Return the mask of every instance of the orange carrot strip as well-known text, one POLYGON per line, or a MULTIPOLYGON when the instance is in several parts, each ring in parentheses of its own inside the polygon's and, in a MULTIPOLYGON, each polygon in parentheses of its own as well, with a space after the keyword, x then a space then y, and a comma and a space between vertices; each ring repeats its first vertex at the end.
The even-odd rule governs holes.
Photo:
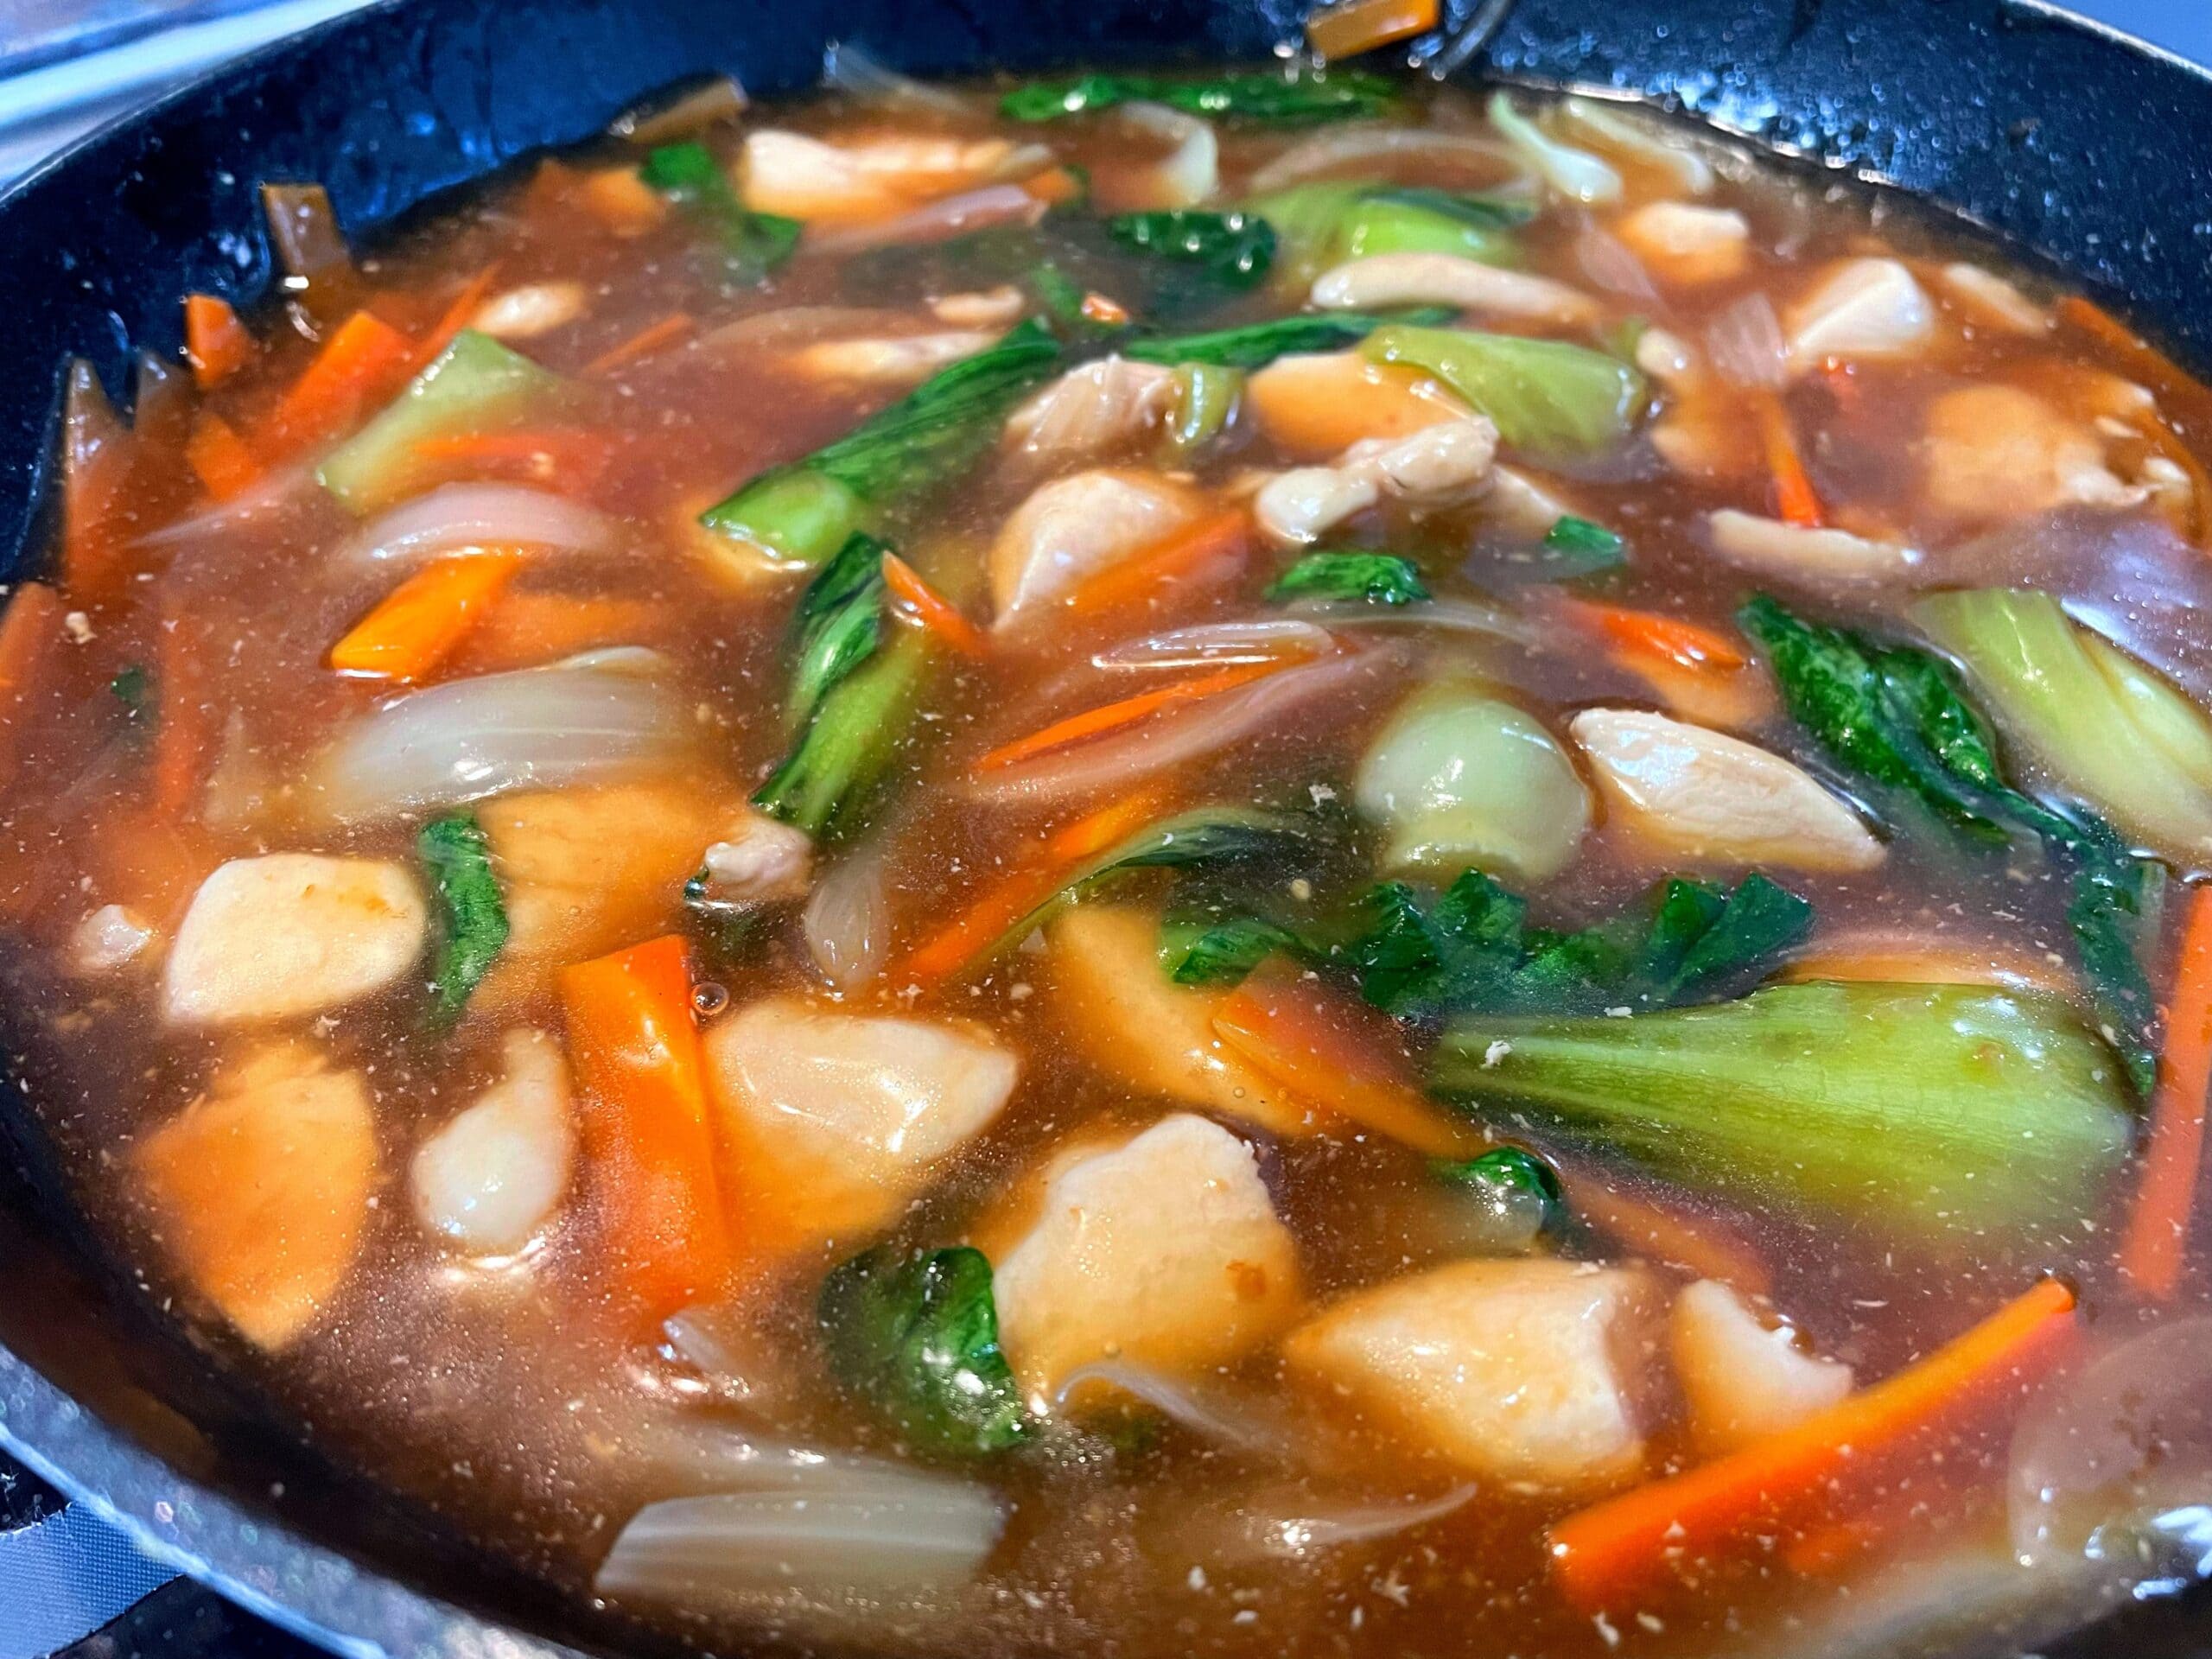
POLYGON ((1071 591, 1065 602, 1080 615, 1116 609, 1132 600, 1150 596, 1163 584, 1200 577, 1214 566, 1242 554, 1249 537, 1249 517, 1243 509, 1236 508, 1210 515, 1174 531, 1128 560, 1091 576, 1071 591))
POLYGON ((2119 1255, 2122 1272, 2141 1295, 2164 1300, 2174 1295, 2185 1260, 2202 1156, 2209 1084, 2212 1085, 2212 887, 2199 887, 2192 898, 2167 1007, 2166 1033, 2140 1182, 2119 1255))
POLYGON ((601 1231, 600 1264, 622 1295, 654 1321, 721 1286, 736 1255, 715 1175, 715 1152, 684 941, 671 934, 563 970, 558 977, 569 1052, 580 1096, 587 1185, 601 1231))
POLYGON ((185 351, 198 387, 204 391, 221 384, 245 365, 256 353, 256 343, 228 302, 219 296, 193 292, 184 301, 185 351))
POLYGON ((983 892, 964 912, 909 954, 900 971, 905 979, 925 984, 947 978, 968 965, 1033 910, 1052 896, 1086 863, 1131 834, 1157 814, 1158 800, 1149 793, 1139 793, 1078 818, 1047 836, 1038 857, 1027 859, 983 892))
POLYGON ((511 549, 450 556, 428 564, 394 589, 330 649, 328 664, 340 672, 404 681, 419 680, 437 666, 458 645, 520 569, 523 556, 511 549))
POLYGON ((1771 1288, 1771 1274, 1764 1261, 1736 1231, 1717 1218, 1662 1202, 1636 1191, 1609 1173, 1576 1158, 1552 1155, 1571 1212, 1627 1249, 1727 1284, 1749 1295, 1762 1295, 1771 1288))
POLYGON ((426 336, 414 346, 414 366, 419 368, 435 358, 473 319, 488 296, 496 270, 496 265, 486 267, 464 286, 426 336))
POLYGON ((186 459, 211 499, 219 503, 236 499, 262 476, 262 469, 251 450, 235 429, 212 410, 203 409, 196 413, 186 445, 186 459))
POLYGON ((1066 166, 1056 166, 1020 181, 1020 188, 1033 198, 1051 205, 1058 205, 1079 199, 1084 190, 1079 177, 1066 166))
POLYGON ((1748 658, 1738 644, 1716 631, 1685 620, 1653 613, 1584 601, 1564 599, 1554 601, 1569 619, 1582 623, 1616 646, 1691 670, 1732 671, 1745 667, 1748 658))
POLYGON ((1866 1502, 1868 1483, 1980 1408, 2016 1402, 2027 1385, 2050 1367, 2075 1329, 2075 1294, 2063 1284, 2046 1279, 1931 1355, 1814 1417, 1726 1457, 1589 1507, 1552 1526, 1548 1536, 1553 1573, 1569 1600, 1584 1611, 1624 1605, 1651 1591, 1676 1563, 1695 1572, 1719 1552, 1827 1509, 1866 1502))
POLYGON ((172 821, 184 817, 198 798, 213 747, 213 714, 204 690, 207 676, 204 643, 190 620, 172 606, 165 613, 160 631, 154 682, 158 707, 151 771, 153 801, 162 816, 172 821))
POLYGON ((887 550, 881 560, 886 586, 894 601, 922 626, 937 634, 963 656, 979 659, 989 656, 989 641, 964 615, 897 554, 887 550))
POLYGON ((1755 396, 1753 406, 1758 420, 1767 464, 1773 480, 1777 512, 1783 521, 1798 527, 1818 528, 1826 523, 1821 502, 1806 472, 1789 416, 1779 397, 1770 391, 1755 396))
POLYGON ((1277 661, 1235 664, 1192 679, 1170 684, 1071 716, 987 753, 973 764, 976 773, 999 770, 1048 752, 1120 728, 1173 704, 1218 695, 1287 666, 1293 659, 1287 657, 1277 661))
POLYGON ((1310 48, 1326 60, 1341 60, 1427 32, 1438 25, 1440 0, 1346 0, 1308 16, 1305 26, 1310 48))
POLYGON ((12 781, 21 753, 24 732, 33 717, 29 706, 51 685, 60 666, 65 639, 64 624, 65 605, 54 588, 44 582, 29 582, 18 584, 0 616, 0 783, 12 781))
POLYGON ((1094 290, 1085 293, 1080 303, 1080 313, 1086 320, 1109 327, 1119 327, 1129 321, 1130 314, 1125 306, 1103 293, 1094 290))
POLYGON ((273 440, 288 449, 305 448, 334 436, 353 422, 372 399, 397 386, 415 365, 415 347, 404 334, 368 310, 357 310, 334 331, 314 359, 281 399, 269 422, 273 440))
POLYGON ((1328 1116, 1337 1116, 1430 1156, 1463 1158, 1478 1155, 1497 1144, 1475 1124, 1457 1121, 1411 1085, 1396 1060, 1395 1027, 1382 1016, 1338 995, 1320 982, 1255 974, 1225 998, 1212 1020, 1216 1035, 1253 1066, 1302 1103, 1328 1116))
POLYGON ((650 601, 628 597, 510 590, 499 597, 465 639, 453 665, 480 672, 537 665, 595 647, 643 641, 652 637, 664 617, 661 607, 650 601))
POLYGON ((696 324, 690 314, 678 310, 638 331, 587 363, 581 372, 586 376, 598 376, 650 355, 691 334, 696 324))

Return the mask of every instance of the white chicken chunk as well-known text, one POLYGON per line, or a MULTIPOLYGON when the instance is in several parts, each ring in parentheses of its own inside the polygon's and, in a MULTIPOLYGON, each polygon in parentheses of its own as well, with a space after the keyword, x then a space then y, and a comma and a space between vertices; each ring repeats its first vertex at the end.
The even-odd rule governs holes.
POLYGON ((1709 513, 1707 527, 1713 550, 1732 564, 1768 575, 1807 582, 1878 582, 1904 577, 1921 562, 1919 550, 1897 543, 1874 539, 1835 528, 1803 526, 1728 508, 1709 513))
POLYGON ((1649 1286, 1639 1274, 1550 1259, 1459 1262, 1387 1283, 1338 1302, 1290 1334, 1282 1349, 1293 1375, 1476 1476, 1552 1489, 1579 1489, 1618 1483, 1637 1474, 1645 1456, 1633 1381, 1643 1357, 1649 1286))
POLYGON ((390 986, 421 959, 429 921, 423 896, 413 875, 394 861, 302 854, 276 854, 232 861, 216 868, 200 887, 178 931, 164 975, 163 1007, 168 1019, 179 1024, 225 1024, 312 1014, 348 1003, 390 986))
POLYGON ((938 320, 957 328, 1005 328, 1022 318, 1027 302, 1020 289, 1010 283, 983 290, 969 290, 943 296, 930 302, 930 310, 938 320))
POLYGON ((857 1014, 785 995, 753 1002, 713 1024, 703 1043, 733 1191, 728 1196, 752 1246, 771 1256, 808 1243, 865 1233, 890 1223, 957 1151, 994 1122, 1012 1095, 1020 1074, 1019 1058, 981 1028, 960 1022, 857 1014))
POLYGON ((794 369, 811 379, 900 388, 913 386, 941 370, 988 349, 999 337, 994 330, 965 329, 932 334, 817 341, 796 352, 787 359, 794 369))
POLYGON ((1158 968, 1158 918, 1141 909, 1086 904, 1065 912, 1046 929, 1052 1011, 1073 1049, 1092 1065, 1137 1091, 1211 1109, 1283 1135, 1311 1132, 1310 1114, 1221 1044, 1213 1027, 1225 993, 1173 983, 1158 968))
POLYGON ((1370 256, 1336 266, 1317 277, 1311 292, 1311 303, 1322 309, 1366 310, 1429 304, 1449 306, 1491 316, 1573 327, 1593 322, 1603 315, 1602 308, 1588 296, 1549 277, 1503 269, 1455 254, 1438 252, 1402 252, 1370 256))
POLYGON ((1294 353, 1281 357, 1249 376, 1242 404, 1274 445, 1296 459, 1330 460, 1364 440, 1402 438, 1440 423, 1469 418, 1471 406, 1434 378, 1408 365, 1371 363, 1356 351, 1328 353, 1294 353))
POLYGON ((1688 1407, 1692 1435, 1701 1451, 1717 1456, 1794 1426, 1841 1402, 1853 1388, 1852 1367, 1802 1351, 1790 1327, 1767 1328, 1730 1287, 1713 1281, 1699 1281, 1679 1294, 1670 1316, 1669 1340, 1676 1374, 1688 1407))
POLYGON ((1039 1411, 1057 1396, 1061 1381, 1079 1366, 1109 1357, 1147 1369, 1185 1376, 1229 1363, 1275 1336, 1301 1309, 1301 1277, 1294 1240, 1277 1216, 1250 1146, 1206 1118, 1179 1113, 1118 1145, 1088 1149, 1049 1174, 1033 1226, 995 1255, 994 1289, 1003 1347, 1024 1392, 1039 1411))
POLYGON ((790 130, 768 129, 747 136, 739 165, 741 194, 747 208, 810 221, 850 222, 891 217, 924 200, 1022 173, 1050 162, 1049 153, 1000 138, 963 138, 945 135, 884 135, 836 145, 790 130))
POLYGON ((212 1090, 140 1141, 132 1160, 160 1242, 195 1289, 248 1339, 264 1349, 280 1349, 302 1334, 336 1295, 359 1247, 377 1173, 378 1156, 367 1086, 359 1071, 332 1071, 307 1044, 286 1041, 263 1049, 217 1079, 212 1090))
POLYGON ((1471 414, 1464 418, 1438 422, 1398 439, 1369 439, 1352 446, 1333 467, 1296 468, 1268 480, 1254 498, 1255 519, 1263 533, 1281 546, 1304 545, 1388 497, 1416 509, 1445 508, 1478 497, 1489 485, 1497 445, 1497 430, 1485 416, 1471 414))
POLYGON ((517 286, 492 297, 474 315, 469 326, 477 331, 505 340, 532 339, 553 332, 581 318, 589 303, 583 284, 572 281, 550 281, 517 286))
POLYGON ((89 912, 71 932, 69 962, 74 971, 92 977, 116 973, 141 957, 156 939, 155 926, 136 910, 118 904, 109 904, 89 912))
POLYGON ((421 1145, 411 1164, 410 1179, 415 1211, 424 1227, 474 1255, 504 1255, 522 1249, 552 1215, 569 1184, 577 1141, 566 1065, 556 1042, 542 1032, 518 1028, 505 1039, 503 1077, 421 1145))
POLYGON ((1182 382, 1173 369, 1111 354, 1072 370, 1032 396, 1012 413, 1006 428, 1007 443, 1021 455, 1052 464, 1096 460, 1131 448, 1155 435, 1175 414, 1183 397, 1182 382))
POLYGON ((1967 262, 1955 262, 1943 266, 1939 275, 1954 303, 1978 325, 2034 337, 2050 332, 2051 315, 2007 280, 1967 262))
POLYGON ((1750 225, 1736 210, 1669 200, 1651 201, 1624 216, 1614 228, 1618 237, 1662 282, 1689 288, 1732 279, 1742 274, 1749 263, 1750 225))
POLYGON ((2103 441, 2094 428, 2067 415, 2045 399, 2020 387, 1980 384, 1948 391, 1930 404, 1920 454, 1924 496, 1930 508, 1954 518, 1985 521, 2037 515, 2063 505, 2120 508, 2140 504, 2146 492, 2120 480, 2107 464, 2103 441))
POLYGON ((1832 358, 1850 361, 1905 358, 1917 353, 1932 338, 1936 321, 1934 307, 1908 268, 1894 258, 1863 257, 1844 261, 1831 268, 1815 287, 1789 309, 1785 320, 1791 365, 1801 372, 1832 358))
POLYGON ((1010 517, 995 543, 990 557, 990 579, 997 626, 1003 626, 1066 595, 1089 578, 1149 549, 1171 532, 1193 521, 1204 510, 1204 499, 1192 491, 1147 473, 1096 469, 1040 486, 1010 517))
POLYGON ((702 861, 715 899, 743 904, 798 899, 808 892, 815 844, 804 831, 748 806, 740 809, 738 822, 726 836, 706 848, 702 861))
POLYGON ((1656 848, 1697 860, 1775 865, 1814 871, 1862 872, 1881 864, 1886 850, 1850 808, 1797 766, 1752 743, 1656 714, 1636 710, 1596 709, 1578 713, 1569 725, 1612 812, 1656 848))

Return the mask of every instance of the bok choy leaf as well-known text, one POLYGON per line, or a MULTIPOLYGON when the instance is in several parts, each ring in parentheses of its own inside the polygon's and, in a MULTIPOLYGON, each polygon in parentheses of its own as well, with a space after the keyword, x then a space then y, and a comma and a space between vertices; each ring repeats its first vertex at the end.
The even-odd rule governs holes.
POLYGON ((1117 241, 1135 250, 1196 268, 1226 287, 1240 289, 1253 287, 1266 275, 1273 262, 1276 244, 1275 232, 1264 218, 1243 212, 1219 213, 1179 209, 1119 214, 1107 222, 1109 233, 1117 241))
POLYGON ((802 227, 798 219, 748 210, 738 197, 721 164, 706 147, 694 141, 655 147, 641 164, 638 173, 646 185, 664 195, 716 238, 730 276, 740 283, 755 283, 789 257, 798 245, 802 227))
POLYGON ((1426 601, 1433 596, 1412 562, 1398 556, 1353 551, 1320 551, 1304 556, 1280 575, 1266 592, 1268 599, 1278 601, 1307 599, 1402 606, 1426 601))
POLYGON ((1289 77, 1280 72, 1237 72, 1207 79, 1187 80, 1099 72, 1068 79, 1033 83, 1009 92, 1001 101, 1001 113, 1009 119, 1028 122, 1048 121, 1133 102, 1163 104, 1193 114, 1230 118, 1270 124, 1302 124, 1383 113, 1395 99, 1390 82, 1371 73, 1338 69, 1325 79, 1309 74, 1289 77))
POLYGON ((436 897, 443 931, 432 972, 433 1025, 442 1029, 457 1022, 471 995, 488 972, 509 937, 509 920, 491 861, 487 837, 474 813, 461 812, 430 821, 418 832, 417 848, 436 897))
POLYGON ((1411 319, 1440 321, 1450 314, 1440 308, 1424 308, 1395 318, 1348 312, 1294 316, 1196 334, 1135 339, 1122 347, 1123 356, 1166 365, 1205 364, 1247 370, 1258 369, 1282 355, 1327 352, 1358 343, 1378 329, 1411 319))
POLYGON ((566 384, 563 378, 486 334, 464 328, 382 412, 326 457, 317 471, 318 480, 340 504, 356 514, 373 512, 402 493, 414 468, 417 447, 429 439, 469 434, 513 421, 551 400, 566 384))
POLYGON ((1645 406, 1648 394, 1643 378, 1633 366, 1607 354, 1562 341, 1400 324, 1376 330, 1362 347, 1373 362, 1411 364, 1433 374, 1491 420, 1507 443, 1537 454, 1569 456, 1600 454, 1625 441, 1645 406))

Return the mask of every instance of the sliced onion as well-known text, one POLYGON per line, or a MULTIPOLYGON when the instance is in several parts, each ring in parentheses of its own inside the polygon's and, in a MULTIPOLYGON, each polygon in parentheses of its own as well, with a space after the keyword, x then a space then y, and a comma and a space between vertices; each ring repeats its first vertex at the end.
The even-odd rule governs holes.
POLYGON ((663 1322, 668 1353, 702 1375, 722 1397, 749 1406, 766 1406, 785 1399, 787 1392, 778 1358, 759 1340, 758 1332, 736 1310, 725 1306, 702 1304, 684 1309, 663 1322))
POLYGON ((458 680, 395 698, 344 728, 315 766, 308 785, 312 799, 330 819, 348 823, 481 798, 518 788, 563 786, 609 781, 677 765, 691 750, 691 728, 679 699, 654 669, 661 661, 655 653, 633 651, 597 652, 562 664, 458 680))
POLYGON ((1303 1482, 1287 1482, 1256 1489, 1235 1497, 1211 1501, 1175 1527, 1175 1546, 1208 1563, 1235 1565, 1265 1560, 1302 1560, 1332 1549, 1393 1535, 1449 1516, 1470 1502, 1480 1489, 1469 1483, 1428 1500, 1390 1503, 1332 1503, 1317 1500, 1303 1482))
POLYGON ((790 348, 833 338, 880 336, 913 331, 918 325, 912 313, 891 308, 811 305, 788 307, 752 315, 718 327, 702 337, 699 344, 703 350, 720 352, 739 349, 790 348))
POLYGON ((972 112, 972 102, 950 89, 931 85, 889 68, 863 48, 850 41, 831 41, 824 48, 823 84, 827 89, 842 93, 861 103, 885 107, 928 111, 946 115, 965 115, 972 112))
POLYGON ((671 99, 658 94, 616 117, 607 126, 609 135, 640 146, 655 146, 690 138, 703 129, 726 120, 734 119, 749 107, 749 98, 735 78, 722 73, 671 99))
POLYGON ((1286 669, 1176 713, 1162 715, 1120 734, 988 775, 969 787, 976 798, 995 802, 1057 800, 1103 791, 1217 751, 1262 731, 1301 705, 1348 690, 1382 674, 1389 661, 1382 652, 1342 652, 1301 666, 1286 669))
POLYGON ((888 219, 828 230, 809 230, 804 241, 807 251, 833 256, 892 245, 919 245, 945 241, 989 227, 1014 222, 1037 223, 1048 205, 1015 183, 998 183, 941 199, 888 219))
POLYGON ((1336 644, 1327 631, 1313 623, 1290 616, 1195 625, 1126 641, 1093 655, 1092 666, 1103 670, 1162 670, 1267 662, 1292 655, 1321 656, 1336 644))
POLYGON ((1249 188, 1255 194, 1273 192, 1305 181, 1354 172, 1372 173, 1398 165, 1479 169, 1490 176, 1482 187, 1485 195, 1522 198, 1535 194, 1535 178, 1512 149, 1492 137, 1393 126, 1353 124, 1339 126, 1293 146, 1253 174, 1249 188))
POLYGON ((1124 105, 1119 113, 1126 124, 1173 144, 1173 150, 1147 170, 1156 187, 1145 207, 1163 209, 1186 208, 1211 200, 1220 190, 1218 142, 1211 124, 1201 118, 1165 105, 1139 101, 1124 105))
POLYGON ((888 839, 878 836, 853 849, 819 879, 803 911, 801 928, 810 958, 826 981, 841 992, 852 992, 874 981, 880 970, 891 940, 886 863, 888 839))
POLYGON ((1200 1391, 1143 1366, 1128 1362, 1105 1360, 1083 1365, 1067 1374, 1058 1389, 1057 1402, 1063 1407, 1086 1384, 1103 1384, 1133 1397, 1198 1437, 1241 1452, 1274 1457, 1289 1457, 1294 1446, 1287 1425, 1261 1416, 1247 1402, 1203 1398, 1200 1391))
POLYGON ((343 544, 334 557, 342 564, 423 559, 469 548, 536 547, 581 553, 606 553, 618 545, 620 529, 613 518, 582 503, 526 486, 500 483, 453 483, 409 500, 372 520, 343 544))
POLYGON ((1560 195, 1586 205, 1611 204, 1622 199, 1624 186, 1619 173, 1603 159, 1553 138, 1517 110, 1502 89, 1492 95, 1486 110, 1491 124, 1524 164, 1560 195))
POLYGON ((1647 303, 1657 303, 1660 293, 1643 263, 1632 251, 1617 237, 1592 220, 1585 224, 1573 246, 1579 264, 1591 283, 1603 290, 1647 303))
POLYGON ((315 483, 311 467, 303 462, 270 471, 231 499, 207 506, 139 539, 139 545, 150 548, 175 548, 208 537, 226 534, 248 523, 299 509, 314 501, 329 499, 315 483))
POLYGON ((1696 196, 1709 194, 1715 183, 1714 169, 1685 137, 1657 129, 1632 115, 1586 98, 1568 97, 1560 106, 1565 117, 1596 135, 1618 151, 1630 155, 1668 173, 1677 188, 1696 196))
POLYGON ((1777 390, 1786 383, 1789 353, 1779 320, 1768 296, 1757 290, 1737 300, 1715 315, 1707 329, 1706 345, 1711 363, 1721 378, 1745 387, 1777 390))
POLYGON ((1469 601, 1442 599, 1410 606, 1380 606, 1355 601, 1304 601, 1294 607, 1295 614, 1330 629, 1374 628, 1434 631, 1486 636, 1534 648, 1545 643, 1546 636, 1522 619, 1501 608, 1469 601))

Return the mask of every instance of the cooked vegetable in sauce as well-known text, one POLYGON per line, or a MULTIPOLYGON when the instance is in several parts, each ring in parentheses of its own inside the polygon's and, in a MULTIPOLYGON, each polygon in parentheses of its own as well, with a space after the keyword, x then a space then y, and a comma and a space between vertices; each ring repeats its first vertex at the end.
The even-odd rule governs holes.
MULTIPOLYGON (((1635 106, 1440 89, 1336 66, 925 86, 840 47, 822 97, 764 107, 725 85, 645 112, 357 254, 313 188, 271 191, 287 281, 265 312, 188 299, 188 371, 144 358, 127 423, 83 365, 68 377, 54 561, 0 617, 0 906, 59 1087, 36 1102, 95 1216, 169 1313, 350 1459, 551 1582, 724 1652, 753 1632, 921 1654, 1708 1656, 2013 1651, 2197 1572, 2212 1496, 2200 1168, 2212 1049, 2212 394, 2104 311, 1899 202, 1819 182, 1635 106)), ((1314 28, 1338 54, 1421 32, 1436 9, 1352 3, 1314 28)))

